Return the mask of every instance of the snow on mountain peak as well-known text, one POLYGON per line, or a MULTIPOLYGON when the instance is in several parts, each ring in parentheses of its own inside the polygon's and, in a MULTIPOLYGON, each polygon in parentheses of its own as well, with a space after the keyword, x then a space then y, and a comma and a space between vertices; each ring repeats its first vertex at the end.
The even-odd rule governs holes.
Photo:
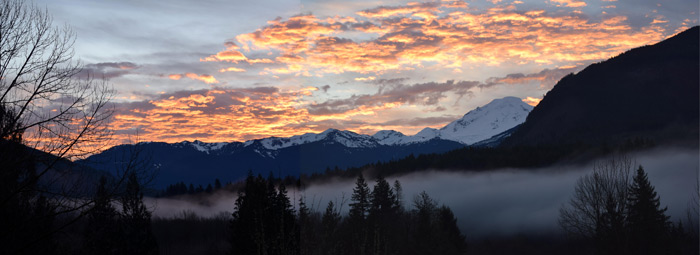
POLYGON ((224 146, 229 143, 224 142, 214 143, 207 143, 197 140, 196 140, 192 142, 186 141, 179 143, 179 145, 184 146, 190 146, 195 149, 202 152, 209 154, 210 152, 218 150, 224 147, 224 146))
MULTIPOLYGON (((392 130, 381 130, 371 136, 337 129, 328 129, 320 133, 309 133, 284 138, 272 137, 246 141, 242 146, 247 147, 256 143, 268 150, 275 150, 319 141, 339 143, 347 147, 357 148, 375 147, 381 145, 401 145, 427 141, 436 138, 454 141, 467 145, 482 141, 516 126, 524 122, 527 116, 533 107, 523 102, 519 97, 505 97, 498 99, 494 99, 489 103, 470 111, 460 118, 439 129, 426 127, 413 136, 407 136, 400 132, 392 130)), ((199 151, 207 153, 222 149, 227 143, 206 143, 197 140, 193 142, 185 141, 178 144, 182 146, 190 146, 199 151)))
POLYGON ((393 130, 381 130, 374 134, 372 137, 376 139, 378 143, 382 144, 383 145, 392 145, 396 144, 403 143, 403 139, 407 137, 403 133, 393 130))
POLYGON ((448 124, 439 130, 439 136, 443 139, 457 141, 466 144, 472 144, 489 138, 495 135, 503 132, 524 122, 527 116, 533 107, 523 102, 520 98, 514 97, 505 97, 500 99, 496 99, 485 105, 467 113, 461 118, 448 124))

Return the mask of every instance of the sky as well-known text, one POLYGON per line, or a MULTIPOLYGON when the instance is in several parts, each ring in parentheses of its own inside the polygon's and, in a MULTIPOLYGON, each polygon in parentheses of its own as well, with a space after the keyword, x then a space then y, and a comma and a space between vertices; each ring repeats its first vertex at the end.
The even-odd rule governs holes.
POLYGON ((564 75, 582 70, 585 66, 617 55, 632 48, 655 43, 698 24, 699 8, 698 0, 555 0, 533 1, 490 0, 472 1, 304 1, 270 0, 246 1, 216 0, 191 1, 81 0, 37 0, 35 4, 48 9, 56 25, 67 24, 76 32, 75 55, 84 65, 83 75, 106 78, 115 90, 113 102, 115 112, 111 123, 117 143, 130 141, 136 133, 141 141, 178 142, 182 141, 231 142, 275 136, 286 137, 333 128, 371 135, 380 130, 391 129, 411 136, 426 127, 439 128, 477 107, 504 96, 515 96, 534 106, 564 75))

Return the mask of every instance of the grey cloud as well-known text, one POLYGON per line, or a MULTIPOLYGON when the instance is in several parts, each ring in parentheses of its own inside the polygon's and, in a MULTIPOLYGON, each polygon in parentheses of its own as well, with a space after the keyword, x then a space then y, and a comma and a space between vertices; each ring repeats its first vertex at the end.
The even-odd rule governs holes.
POLYGON ((77 78, 83 79, 92 78, 104 78, 109 79, 133 73, 133 70, 141 67, 135 63, 129 62, 103 62, 101 63, 88 64, 83 66, 82 70, 77 74, 77 78))
POLYGON ((539 82, 541 87, 545 89, 550 89, 563 77, 571 73, 577 72, 583 69, 586 65, 569 68, 549 69, 545 69, 537 73, 532 73, 528 74, 518 73, 509 74, 503 77, 492 77, 487 79, 484 83, 479 85, 480 88, 486 88, 504 84, 526 84, 532 82, 539 82))
POLYGON ((398 125, 419 126, 427 126, 439 124, 444 124, 456 120, 461 116, 453 115, 444 115, 439 117, 421 117, 406 119, 397 119, 379 123, 379 125, 395 125, 400 126, 398 125))
POLYGON ((354 95, 348 98, 330 100, 317 104, 313 104, 308 107, 310 114, 317 115, 325 115, 343 113, 357 108, 361 106, 380 106, 386 103, 397 103, 416 104, 430 106, 438 104, 440 100, 446 97, 446 93, 451 92, 460 96, 467 94, 468 90, 479 85, 479 82, 471 81, 460 81, 456 82, 452 80, 443 83, 431 82, 411 85, 397 84, 389 84, 380 88, 378 92, 374 94, 354 95))
MULTIPOLYGON (((221 90, 225 93, 209 93, 211 89, 189 90, 183 90, 157 95, 153 95, 143 94, 147 97, 153 97, 151 99, 133 102, 114 103, 113 105, 118 114, 124 114, 145 116, 145 112, 157 108, 150 102, 153 100, 164 100, 173 97, 174 99, 185 98, 195 95, 200 95, 205 96, 207 95, 215 97, 213 101, 197 108, 205 114, 226 113, 230 112, 229 106, 246 104, 239 99, 247 97, 254 99, 264 97, 278 93, 279 89, 275 87, 236 88, 215 87, 211 90, 221 90), (133 111, 136 109, 140 110, 137 112, 133 111)), ((283 112, 273 111, 266 109, 255 109, 251 111, 262 119, 276 114, 280 114, 283 112)), ((175 117, 177 114, 170 113, 175 117)))

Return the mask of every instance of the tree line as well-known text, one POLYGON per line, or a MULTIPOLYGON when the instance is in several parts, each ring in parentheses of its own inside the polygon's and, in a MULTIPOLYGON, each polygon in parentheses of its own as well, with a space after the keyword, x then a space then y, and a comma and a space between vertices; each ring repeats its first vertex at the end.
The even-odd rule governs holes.
POLYGON ((349 205, 349 212, 346 216, 340 212, 345 201, 329 201, 324 212, 316 212, 309 208, 304 197, 300 198, 296 210, 291 202, 285 184, 276 185, 273 177, 266 178, 250 175, 245 179, 245 186, 239 193, 232 216, 230 232, 231 254, 463 254, 466 250, 465 237, 456 225, 457 220, 449 207, 441 206, 426 193, 422 193, 413 199, 413 208, 407 210, 403 204, 401 183, 396 180, 392 186, 383 177, 378 177, 375 184, 371 189, 361 174, 357 177, 349 205))
MULTIPOLYGON (((201 184, 196 187, 191 183, 187 186, 184 182, 180 182, 173 184, 169 185, 157 195, 160 197, 167 197, 188 194, 206 193, 209 194, 215 191, 223 188, 221 181, 217 178, 216 178, 213 186, 210 182, 204 188, 201 184)), ((228 183, 225 185, 229 185, 232 183, 228 183)))

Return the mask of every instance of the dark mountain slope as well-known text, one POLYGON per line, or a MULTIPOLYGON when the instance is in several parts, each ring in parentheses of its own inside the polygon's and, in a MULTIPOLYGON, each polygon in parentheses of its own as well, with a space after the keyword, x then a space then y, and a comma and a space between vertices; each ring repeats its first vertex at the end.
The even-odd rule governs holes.
POLYGON ((694 27, 654 45, 636 48, 608 60, 591 65, 577 74, 568 75, 559 81, 527 118, 526 122, 515 132, 502 143, 506 146, 559 145, 568 144, 612 144, 635 138, 651 139, 658 143, 690 141, 698 141, 699 105, 699 27, 694 27))
POLYGON ((77 163, 115 173, 125 164, 131 153, 138 152, 137 161, 148 161, 158 173, 152 183, 154 188, 164 188, 168 185, 183 181, 187 183, 206 186, 217 178, 225 182, 242 180, 249 173, 266 175, 271 172, 281 176, 297 176, 301 173, 309 174, 322 172, 326 169, 356 167, 379 161, 397 160, 413 154, 442 153, 464 147, 464 145, 457 142, 438 139, 403 145, 377 145, 369 147, 348 147, 338 141, 339 131, 332 131, 327 138, 313 142, 274 150, 266 149, 258 139, 247 146, 242 143, 229 143, 217 150, 208 152, 198 150, 189 143, 170 144, 158 142, 116 146, 77 163))

